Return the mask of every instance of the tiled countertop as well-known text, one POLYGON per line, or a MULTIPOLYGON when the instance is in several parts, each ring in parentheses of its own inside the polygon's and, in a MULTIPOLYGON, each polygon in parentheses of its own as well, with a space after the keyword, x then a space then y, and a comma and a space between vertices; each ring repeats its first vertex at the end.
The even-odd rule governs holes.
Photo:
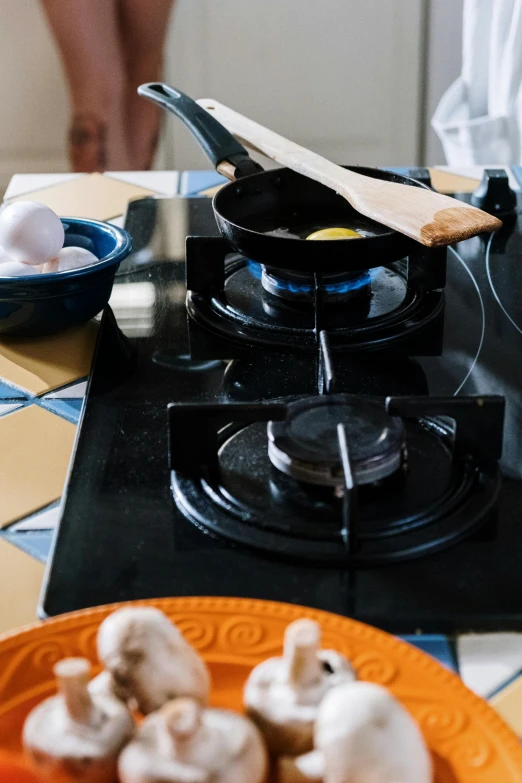
MULTIPOLYGON (((36 607, 39 589, 59 515, 60 498, 76 428, 80 416, 94 344, 97 325, 92 322, 74 333, 40 341, 0 340, 0 440, 5 455, 6 447, 11 456, 0 457, 0 498, 4 481, 16 497, 7 510, 0 505, 0 584, 0 632, 36 620, 36 607), (13 430, 22 433, 13 442, 13 430), (45 443, 40 435, 44 429, 46 433, 45 443)), ((408 639, 452 668, 457 668, 468 686, 492 702, 522 737, 522 633, 462 636, 456 640, 438 636, 413 637, 408 639)), ((191 172, 140 172, 106 173, 112 178, 155 191, 161 196, 196 196, 225 182, 216 172, 195 171, 191 172)), ((24 195, 28 197, 36 190, 85 176, 73 174, 14 175, 5 195, 6 200, 24 195)), ((455 173, 466 178, 480 178, 480 170, 466 168, 455 173)), ((110 221, 123 226, 122 215, 110 221)), ((512 175, 512 184, 517 186, 517 177, 512 175)))

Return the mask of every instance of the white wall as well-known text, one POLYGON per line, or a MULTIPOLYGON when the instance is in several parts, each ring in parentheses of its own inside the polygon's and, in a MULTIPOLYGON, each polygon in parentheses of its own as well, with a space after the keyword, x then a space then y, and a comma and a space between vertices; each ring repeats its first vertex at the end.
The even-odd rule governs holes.
MULTIPOLYGON (((189 0, 187 0, 180 0, 170 39, 169 78, 187 89, 210 91, 265 121, 338 159, 378 164, 419 162, 423 123, 426 128, 424 159, 431 163, 442 161, 442 152, 427 122, 441 93, 459 71, 461 0, 189 0), (419 87, 421 82, 422 13, 429 1, 427 92, 424 111, 419 87), (235 73, 235 83, 231 85, 230 74, 235 73)), ((0 192, 14 172, 67 171, 66 140, 68 120, 68 96, 59 61, 38 0, 0 0, 0 192)), ((174 161, 178 167, 208 166, 186 133, 178 129, 174 156, 171 136, 167 137, 160 165, 174 161)))
POLYGON ((424 123, 423 161, 427 166, 445 163, 442 147, 431 126, 431 118, 442 94, 460 73, 462 48, 462 0, 430 0, 428 16, 427 39, 428 50, 427 55, 426 84, 424 123))
POLYGON ((55 49, 42 12, 39 0, 0 0, 0 189, 6 185, 14 172, 26 172, 67 171, 66 141, 68 105, 66 89, 55 49))
MULTIPOLYGON (((426 0, 234 0, 178 0, 168 46, 167 80, 190 94, 217 99, 334 160, 369 165, 392 165, 417 164, 420 159, 420 145, 423 24, 426 0)), ((169 120, 168 125, 172 165, 196 167, 209 166, 178 120, 169 120)))

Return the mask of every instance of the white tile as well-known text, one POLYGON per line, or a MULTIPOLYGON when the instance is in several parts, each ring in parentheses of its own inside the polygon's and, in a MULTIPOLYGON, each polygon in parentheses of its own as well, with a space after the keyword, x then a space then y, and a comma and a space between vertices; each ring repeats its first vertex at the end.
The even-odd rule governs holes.
POLYGON ((106 175, 126 182, 156 191, 161 195, 170 196, 174 196, 178 193, 179 173, 174 171, 138 171, 136 172, 106 172, 106 175))
MULTIPOLYGON (((174 196, 178 193, 179 173, 174 171, 140 171, 138 172, 106 172, 107 175, 120 180, 156 191, 161 195, 174 196)), ((85 176, 84 174, 72 173, 39 173, 35 174, 15 174, 11 179, 4 196, 5 200, 29 193, 36 190, 85 176)))
POLYGON ((0 416, 1 416, 17 408, 22 407, 20 404, 16 403, 0 403, 0 416))
POLYGON ((36 190, 64 182, 82 177, 84 174, 72 173, 38 173, 36 174, 15 174, 11 179, 4 196, 5 200, 29 193, 36 190))
POLYGON ((87 381, 83 381, 48 394, 44 395, 44 399, 79 399, 84 397, 86 393, 87 381))
POLYGON ((43 530, 51 530, 56 528, 58 524, 60 512, 60 506, 56 506, 42 511, 16 523, 8 528, 9 532, 43 530))
POLYGON ((465 684, 472 690, 481 696, 486 697, 506 682, 515 674, 522 669, 522 633, 495 633, 491 634, 477 634, 460 636, 457 641, 457 646, 460 674, 465 684))

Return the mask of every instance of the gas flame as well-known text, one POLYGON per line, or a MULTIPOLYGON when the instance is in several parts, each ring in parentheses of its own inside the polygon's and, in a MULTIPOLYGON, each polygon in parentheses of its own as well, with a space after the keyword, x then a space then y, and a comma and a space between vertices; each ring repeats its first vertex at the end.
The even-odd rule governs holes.
MULTIPOLYGON (((324 284, 321 289, 328 294, 340 295, 363 288, 371 283, 379 273, 380 268, 373 268, 364 272, 358 277, 344 281, 324 284)), ((279 278, 271 277, 272 283, 281 290, 287 290, 291 293, 298 294, 311 294, 314 290, 314 285, 306 283, 299 283, 279 278)), ((260 264, 249 259, 247 263, 250 273, 257 279, 262 280, 262 269, 260 264)))

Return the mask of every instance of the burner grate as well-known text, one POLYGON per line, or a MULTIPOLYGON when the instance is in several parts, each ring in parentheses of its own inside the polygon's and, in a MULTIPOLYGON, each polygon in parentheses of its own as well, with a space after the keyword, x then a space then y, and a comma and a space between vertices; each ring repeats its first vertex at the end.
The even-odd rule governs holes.
MULTIPOLYGON (((500 483, 498 461, 501 452, 504 403, 501 397, 459 398, 397 397, 381 401, 388 416, 402 419, 408 445, 408 472, 363 486, 359 483, 347 425, 340 421, 336 429, 342 477, 342 497, 326 487, 314 487, 286 476, 269 463, 265 422, 275 427, 288 420, 295 402, 290 400, 252 404, 169 405, 170 463, 174 496, 180 511, 200 529, 277 557, 298 558, 357 567, 405 560, 419 557, 449 546, 469 536, 485 522, 496 501, 500 483), (426 475, 430 475, 430 486, 426 488, 426 475)), ((327 347, 327 336, 323 333, 319 338, 327 386, 335 385, 331 356, 327 347)), ((359 403, 364 398, 337 394, 347 401, 359 403)))
POLYGON ((266 291, 263 282, 263 272, 252 274, 253 262, 230 252, 230 246, 220 237, 188 237, 186 248, 187 276, 187 308, 192 320, 213 332, 237 343, 285 349, 315 351, 317 332, 328 329, 333 350, 364 352, 389 349, 408 355, 439 355, 442 347, 444 304, 444 288, 446 277, 446 248, 426 248, 414 242, 407 259, 386 265, 377 265, 365 270, 347 271, 345 275, 368 276, 369 283, 354 293, 359 295, 339 300, 329 292, 331 274, 308 273, 306 295, 302 301, 297 294, 293 301, 266 291))

